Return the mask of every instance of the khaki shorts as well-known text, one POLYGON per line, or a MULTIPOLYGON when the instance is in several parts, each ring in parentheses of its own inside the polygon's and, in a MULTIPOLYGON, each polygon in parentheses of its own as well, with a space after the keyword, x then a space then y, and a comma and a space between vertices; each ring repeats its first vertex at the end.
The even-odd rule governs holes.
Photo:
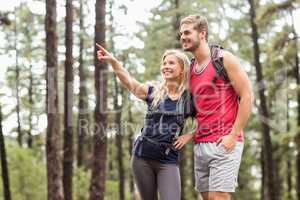
POLYGON ((205 142, 201 143, 195 144, 194 149, 194 158, 195 164, 194 168, 195 172, 195 189, 199 192, 208 192, 212 191, 219 192, 234 192, 237 185, 237 180, 244 144, 243 142, 237 142, 234 149, 230 152, 226 152, 222 144, 217 145, 215 142, 205 142))

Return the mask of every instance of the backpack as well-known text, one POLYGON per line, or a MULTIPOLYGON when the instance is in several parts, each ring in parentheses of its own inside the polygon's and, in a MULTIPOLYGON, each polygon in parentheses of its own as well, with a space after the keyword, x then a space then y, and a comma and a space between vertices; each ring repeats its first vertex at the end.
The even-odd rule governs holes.
MULTIPOLYGON (((225 82, 230 82, 229 76, 228 75, 224 66, 223 59, 224 58, 220 55, 222 50, 225 49, 221 46, 216 44, 212 44, 211 46, 210 44, 210 50, 212 62, 214 68, 216 72, 216 73, 213 79, 213 83, 217 83, 216 82, 220 75, 221 76, 225 82)), ((191 61, 191 65, 193 65, 195 61, 195 59, 194 57, 191 61)))
MULTIPOLYGON (((185 90, 179 99, 176 106, 176 111, 174 112, 168 112, 164 111, 162 116, 161 117, 164 115, 176 115, 177 117, 177 121, 178 125, 182 128, 178 128, 175 134, 174 133, 173 141, 176 140, 182 131, 184 127, 185 121, 185 111, 189 112, 190 106, 188 108, 185 106, 189 105, 189 104, 192 99, 191 100, 191 95, 189 91, 185 90)), ((172 143, 160 142, 154 140, 146 136, 144 132, 142 127, 140 135, 135 142, 139 142, 138 153, 139 156, 143 156, 143 146, 146 145, 154 145, 162 148, 164 151, 160 157, 163 159, 164 157, 168 155, 171 149, 175 150, 172 143)), ((153 114, 155 111, 148 110, 145 116, 153 114)), ((161 120, 162 122, 162 117, 161 120)))

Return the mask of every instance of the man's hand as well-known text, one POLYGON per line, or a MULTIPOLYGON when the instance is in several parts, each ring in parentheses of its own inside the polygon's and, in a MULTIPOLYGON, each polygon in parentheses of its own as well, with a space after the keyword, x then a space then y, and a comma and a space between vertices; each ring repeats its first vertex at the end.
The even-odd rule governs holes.
POLYGON ((230 135, 223 136, 218 139, 217 144, 218 145, 223 145, 224 147, 227 152, 231 152, 234 148, 236 144, 236 136, 232 135, 234 134, 228 134, 230 135))

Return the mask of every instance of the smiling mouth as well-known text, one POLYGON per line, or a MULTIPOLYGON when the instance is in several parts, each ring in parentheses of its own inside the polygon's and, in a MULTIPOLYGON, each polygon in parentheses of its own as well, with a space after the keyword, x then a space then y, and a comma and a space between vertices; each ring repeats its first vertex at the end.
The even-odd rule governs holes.
POLYGON ((184 46, 186 46, 190 43, 188 42, 183 42, 182 45, 184 46))
POLYGON ((174 72, 171 70, 165 70, 164 69, 163 74, 170 74, 174 72))

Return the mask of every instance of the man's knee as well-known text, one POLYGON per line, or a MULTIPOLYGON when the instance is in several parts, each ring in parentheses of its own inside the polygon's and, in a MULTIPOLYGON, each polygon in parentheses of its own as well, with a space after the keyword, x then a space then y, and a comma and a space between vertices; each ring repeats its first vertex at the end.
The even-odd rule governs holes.
POLYGON ((230 200, 231 198, 231 197, 230 193, 224 192, 209 192, 208 196, 208 200, 230 200))

